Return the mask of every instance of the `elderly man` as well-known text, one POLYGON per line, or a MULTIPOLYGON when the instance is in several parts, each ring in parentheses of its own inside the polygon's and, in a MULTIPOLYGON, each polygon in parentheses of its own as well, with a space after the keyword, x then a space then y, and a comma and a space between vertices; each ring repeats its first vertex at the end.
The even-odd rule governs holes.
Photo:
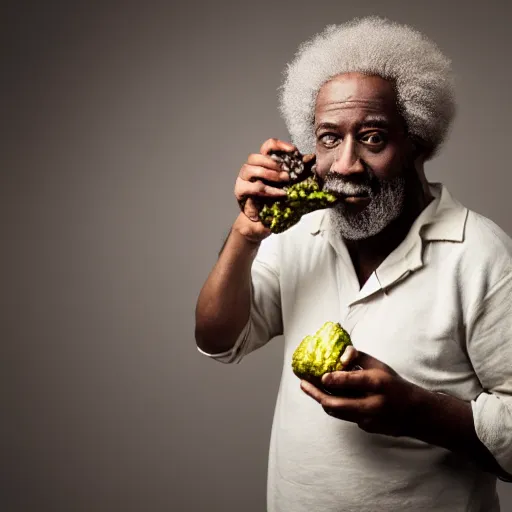
POLYGON ((196 338, 199 351, 224 363, 237 362, 278 335, 284 334, 284 365, 274 417, 268 471, 268 511, 273 512, 395 512, 400 510, 498 512, 496 477, 509 481, 512 468, 512 240, 491 221, 459 204, 442 184, 427 182, 422 165, 440 148, 454 115, 453 84, 449 62, 431 41, 408 27, 372 17, 337 26, 332 25, 300 47, 288 69, 281 93, 281 108, 294 144, 270 138, 242 167, 235 186, 235 197, 281 197, 283 190, 268 183, 285 181, 288 175, 268 153, 272 148, 316 153, 316 170, 326 189, 340 198, 334 207, 309 213, 284 233, 274 235, 258 221, 257 201, 247 200, 199 296, 196 312, 196 338), (350 334, 355 348, 346 350, 343 364, 360 364, 362 371, 337 371, 323 375, 323 390, 293 375, 291 356, 304 336, 314 333, 325 321, 339 322, 350 334))

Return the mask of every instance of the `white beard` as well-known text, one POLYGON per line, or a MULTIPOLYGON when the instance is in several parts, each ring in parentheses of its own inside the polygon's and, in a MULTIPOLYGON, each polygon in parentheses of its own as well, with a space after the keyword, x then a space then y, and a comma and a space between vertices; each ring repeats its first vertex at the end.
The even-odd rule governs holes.
POLYGON ((380 180, 380 190, 375 194, 369 185, 358 185, 348 182, 344 182, 341 178, 331 179, 327 175, 323 189, 334 193, 355 194, 364 192, 370 195, 370 202, 362 211, 354 211, 349 204, 341 201, 329 210, 329 220, 334 230, 347 240, 362 240, 373 236, 379 233, 402 213, 405 201, 406 180, 402 175, 389 180, 380 180))

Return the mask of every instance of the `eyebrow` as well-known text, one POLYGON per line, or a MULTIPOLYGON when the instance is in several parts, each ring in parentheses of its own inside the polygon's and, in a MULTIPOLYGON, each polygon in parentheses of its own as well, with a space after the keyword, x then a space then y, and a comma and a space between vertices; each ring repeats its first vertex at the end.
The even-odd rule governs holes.
MULTIPOLYGON (((387 129, 391 126, 387 118, 382 116, 367 116, 363 121, 356 123, 356 129, 369 128, 380 128, 387 129)), ((335 130, 339 129, 339 125, 335 123, 329 122, 321 122, 315 129, 315 133, 322 129, 330 129, 335 130)))

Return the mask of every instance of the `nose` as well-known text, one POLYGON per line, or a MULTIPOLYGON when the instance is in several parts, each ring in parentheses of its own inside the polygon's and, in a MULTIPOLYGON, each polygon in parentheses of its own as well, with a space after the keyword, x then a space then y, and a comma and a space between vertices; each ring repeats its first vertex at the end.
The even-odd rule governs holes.
POLYGON ((330 170, 339 174, 347 176, 364 173, 365 169, 359 156, 357 150, 357 145, 353 138, 346 137, 344 141, 340 143, 334 151, 334 160, 331 166, 330 170))

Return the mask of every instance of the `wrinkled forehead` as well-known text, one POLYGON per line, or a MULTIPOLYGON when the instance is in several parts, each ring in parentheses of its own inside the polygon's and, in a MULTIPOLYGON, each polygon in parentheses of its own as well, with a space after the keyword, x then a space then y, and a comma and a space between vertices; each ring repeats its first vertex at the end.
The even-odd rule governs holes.
POLYGON ((378 76, 373 76, 356 73, 346 73, 335 77, 323 84, 318 93, 315 108, 315 119, 326 115, 338 113, 342 114, 346 111, 360 110, 369 113, 380 114, 387 117, 392 121, 401 117, 398 109, 396 93, 392 83, 378 76))

